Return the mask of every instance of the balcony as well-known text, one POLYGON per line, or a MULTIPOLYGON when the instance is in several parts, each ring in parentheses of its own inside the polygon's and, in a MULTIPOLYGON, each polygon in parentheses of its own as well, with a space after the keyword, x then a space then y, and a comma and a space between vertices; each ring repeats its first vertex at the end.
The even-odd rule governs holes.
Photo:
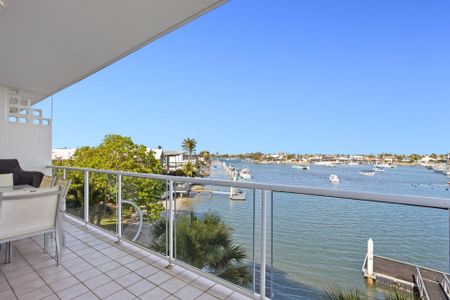
MULTIPOLYGON (((116 288, 123 287, 114 294, 142 297, 133 292, 131 285, 144 279, 148 281, 156 272, 165 278, 151 281, 145 293, 161 292, 158 300, 170 295, 184 299, 195 298, 204 299, 211 296, 222 299, 285 299, 284 290, 289 289, 301 299, 315 298, 324 291, 316 288, 348 283, 346 273, 358 273, 362 283, 364 277, 412 291, 420 287, 435 286, 441 296, 447 281, 449 234, 447 225, 450 207, 449 199, 372 193, 246 182, 236 182, 212 179, 192 178, 56 166, 50 166, 55 176, 74 180, 71 191, 66 206, 66 250, 61 267, 79 281, 80 292, 102 298, 108 297, 86 284, 83 275, 101 277, 116 288), (245 250, 246 256, 242 263, 251 273, 251 283, 241 284, 225 280, 207 266, 200 267, 181 254, 191 247, 181 239, 178 225, 188 215, 182 206, 183 202, 193 200, 176 191, 178 185, 197 185, 203 188, 192 193, 229 198, 225 191, 232 187, 246 194, 245 201, 234 202, 224 201, 205 201, 203 207, 192 205, 190 212, 199 217, 213 210, 222 216, 237 215, 235 219, 226 219, 226 225, 234 229, 236 242, 245 250), (285 216, 294 218, 295 211, 276 216, 285 201, 303 203, 306 211, 324 218, 331 218, 338 213, 343 215, 338 222, 317 221, 322 237, 313 237, 314 244, 304 243, 310 235, 310 228, 298 224, 294 227, 284 228, 285 216), (134 205, 137 182, 162 185, 166 188, 158 195, 145 195, 159 200, 164 207, 160 215, 150 219, 143 219, 139 206, 134 205), (352 259, 353 270, 342 266, 335 257, 348 232, 357 233, 359 243, 354 242, 347 248, 353 251, 342 259, 352 259), (283 275, 287 269, 305 277, 326 274, 327 282, 319 281, 315 287, 304 285, 283 275), (303 261, 292 260, 288 266, 283 259, 286 251, 281 249, 282 237, 295 246, 288 248, 292 257, 298 252, 311 252, 310 260, 303 261), (369 267, 364 241, 373 236, 381 243, 372 259, 376 266, 369 267), (383 232, 378 232, 376 218, 380 218, 398 233, 396 239, 383 241, 383 232), (423 228, 414 233, 403 227, 418 216, 423 228), (161 223, 165 231, 158 243, 154 243, 151 231, 161 223), (417 244, 432 245, 422 261, 417 255, 417 244), (346 216, 359 214, 357 223, 345 224, 346 216), (330 259, 325 262, 315 258, 320 252, 327 252, 330 259), (401 275, 391 274, 386 270, 396 271, 400 268, 405 270, 401 275), (404 243, 401 254, 392 243, 404 243), (295 238, 286 236, 286 229, 297 233, 295 238), (102 194, 94 190, 99 185, 104 187, 102 194), (415 238, 404 240, 401 234, 407 234, 415 238), (115 266, 117 273, 108 268, 108 264, 115 266), (208 284, 199 287, 196 280, 208 284), (151 274, 144 273, 143 269, 153 270, 151 274), (250 232, 249 236, 242 235, 243 230, 250 232), (188 295, 182 294, 185 290, 193 291, 188 295), (308 210, 311 205, 320 211, 308 210), (173 288, 169 282, 180 284, 173 288), (381 211, 383 215, 372 215, 381 211), (78 270, 83 276, 77 277, 78 270)), ((39 293, 40 289, 58 294, 39 272, 39 265, 54 264, 54 260, 42 254, 35 258, 36 253, 42 253, 42 239, 29 239, 16 244, 17 251, 11 266, 1 266, 8 282, 8 272, 25 268, 37 274, 49 288, 40 285, 34 292, 39 293)), ((425 294, 434 292, 430 288, 419 292, 425 294)), ((27 278, 30 283, 39 277, 27 278)), ((12 289, 25 287, 18 287, 10 284, 12 289)))
POLYGON ((206 277, 180 266, 173 266, 168 268, 168 261, 160 256, 135 245, 125 242, 116 245, 116 238, 100 230, 82 225, 73 218, 68 217, 65 223, 66 245, 61 265, 57 267, 52 251, 48 254, 43 253, 43 237, 25 239, 14 243, 13 259, 11 264, 0 264, 0 300, 21 299, 182 299, 251 299, 246 296, 206 277))

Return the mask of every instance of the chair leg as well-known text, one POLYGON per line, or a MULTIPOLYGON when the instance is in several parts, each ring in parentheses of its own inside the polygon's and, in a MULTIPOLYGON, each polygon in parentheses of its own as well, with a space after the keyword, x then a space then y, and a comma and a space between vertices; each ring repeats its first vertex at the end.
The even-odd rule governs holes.
POLYGON ((12 242, 7 242, 5 246, 5 264, 7 264, 11 263, 12 257, 12 242))
POLYGON ((44 253, 48 253, 48 233, 44 233, 44 253))
POLYGON ((5 259, 4 263, 7 264, 8 262, 8 243, 6 243, 5 246, 5 259))
POLYGON ((55 241, 56 249, 55 254, 57 262, 57 266, 59 266, 60 258, 61 260, 62 249, 61 233, 57 230, 56 229, 55 236, 55 241))

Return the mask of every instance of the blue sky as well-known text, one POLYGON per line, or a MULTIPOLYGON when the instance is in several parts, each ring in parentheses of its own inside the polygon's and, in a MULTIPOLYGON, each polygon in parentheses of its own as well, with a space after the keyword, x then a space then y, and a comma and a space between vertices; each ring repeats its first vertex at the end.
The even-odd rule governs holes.
MULTIPOLYGON (((260 151, 264 152, 335 153, 425 153, 450 151, 450 2, 430 0, 312 1, 244 1, 234 0, 86 79, 54 95, 53 147, 73 147, 99 144, 105 134, 114 133, 131 136, 135 142, 151 146, 161 145, 167 149, 178 149, 184 137, 194 137, 198 142, 198 150, 207 149, 213 152, 230 153, 260 151)), ((49 107, 49 100, 40 105, 49 107)))

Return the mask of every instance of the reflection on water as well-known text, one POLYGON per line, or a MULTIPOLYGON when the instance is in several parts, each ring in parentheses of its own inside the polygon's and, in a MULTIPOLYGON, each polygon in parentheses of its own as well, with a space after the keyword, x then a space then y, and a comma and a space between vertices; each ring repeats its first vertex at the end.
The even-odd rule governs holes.
MULTIPOLYGON (((361 270, 366 251, 367 239, 372 238, 375 244, 375 254, 389 257, 444 271, 448 270, 448 212, 440 210, 309 196, 305 196, 282 193, 274 193, 274 206, 268 208, 268 214, 273 208, 273 261, 274 265, 273 288, 277 299, 313 299, 319 297, 323 288, 336 286, 366 290, 361 270)), ((423 168, 403 167, 387 170, 372 177, 360 176, 358 171, 367 167, 339 166, 335 168, 312 166, 310 170, 293 169, 288 165, 262 165, 232 161, 237 168, 248 167, 254 177, 253 181, 260 182, 322 187, 341 189, 450 198, 446 177, 423 168), (332 185, 328 179, 330 174, 337 174, 340 179, 339 185, 332 185)), ((214 195, 202 194, 182 203, 183 209, 192 209, 197 213, 212 211, 218 212, 233 229, 233 234, 236 241, 247 249, 251 261, 253 228, 253 191, 247 190, 247 201, 230 201, 227 195, 214 195)), ((259 255, 259 233, 257 229, 255 241, 257 262, 259 255)), ((259 221, 259 204, 256 200, 256 229, 259 221)), ((380 295, 376 290, 370 289, 369 294, 380 295)), ((224 178, 223 174, 214 174, 214 178, 224 178)), ((260 198, 259 191, 256 191, 256 199, 260 198)), ((268 237, 272 236, 269 228, 268 237)))

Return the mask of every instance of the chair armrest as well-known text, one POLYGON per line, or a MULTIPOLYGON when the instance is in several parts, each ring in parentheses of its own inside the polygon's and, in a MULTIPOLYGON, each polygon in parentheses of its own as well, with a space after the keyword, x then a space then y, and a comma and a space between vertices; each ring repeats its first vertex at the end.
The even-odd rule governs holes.
POLYGON ((18 185, 29 185, 37 188, 40 184, 44 175, 43 173, 35 171, 22 171, 19 175, 18 185))

